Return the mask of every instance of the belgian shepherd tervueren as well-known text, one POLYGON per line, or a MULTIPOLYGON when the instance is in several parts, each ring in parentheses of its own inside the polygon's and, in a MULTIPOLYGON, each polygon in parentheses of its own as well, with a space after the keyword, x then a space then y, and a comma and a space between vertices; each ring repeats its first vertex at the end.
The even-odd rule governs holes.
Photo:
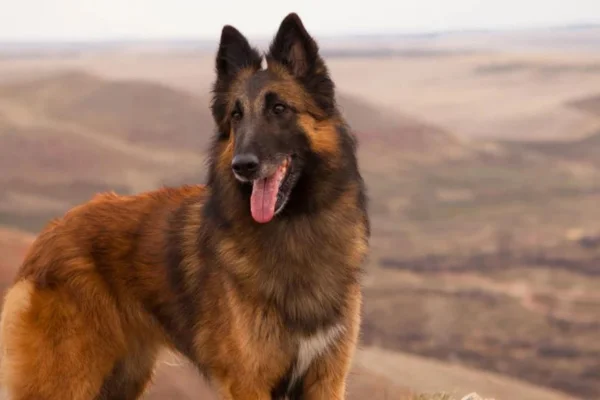
POLYGON ((364 185, 357 165, 356 142, 336 106, 334 85, 316 44, 294 12, 283 20, 266 54, 266 68, 262 66, 263 57, 234 26, 224 25, 216 58, 216 72, 211 109, 217 129, 210 150, 207 185, 172 187, 125 197, 112 193, 100 194, 49 223, 37 237, 4 300, 1 324, 1 384, 11 400, 130 400, 140 398, 151 378, 158 351, 167 347, 188 357, 213 384, 221 399, 238 400, 307 399, 333 400, 345 398, 346 380, 359 335, 361 300, 360 278, 370 236, 364 185))

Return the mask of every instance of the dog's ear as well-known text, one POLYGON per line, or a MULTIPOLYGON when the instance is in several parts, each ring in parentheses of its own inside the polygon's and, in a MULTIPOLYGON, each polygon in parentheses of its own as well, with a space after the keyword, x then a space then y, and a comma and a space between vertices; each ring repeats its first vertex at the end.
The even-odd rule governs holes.
POLYGON ((284 66, 307 90, 311 95, 319 108, 313 115, 320 118, 330 116, 335 112, 335 103, 334 84, 329 75, 328 69, 320 55, 317 43, 308 33, 299 17, 296 13, 290 13, 282 21, 276 35, 271 43, 267 57, 268 62, 274 61, 284 66))
POLYGON ((257 70, 261 68, 262 57, 258 51, 251 47, 247 39, 235 28, 229 25, 225 25, 222 30, 220 41, 215 63, 217 78, 213 84, 211 108, 213 117, 219 128, 219 137, 224 138, 228 136, 228 127, 226 121, 228 99, 227 94, 231 84, 239 71, 245 68, 251 68, 257 70))
POLYGON ((296 13, 291 13, 283 19, 269 49, 269 56, 274 60, 284 65, 296 78, 302 78, 315 71, 318 65, 323 63, 320 58, 318 46, 314 39, 308 33, 299 17, 296 13))
POLYGON ((229 25, 225 25, 222 30, 219 46, 216 58, 216 68, 218 79, 231 78, 242 69, 248 67, 260 68, 262 58, 258 51, 251 47, 246 37, 235 28, 229 25))

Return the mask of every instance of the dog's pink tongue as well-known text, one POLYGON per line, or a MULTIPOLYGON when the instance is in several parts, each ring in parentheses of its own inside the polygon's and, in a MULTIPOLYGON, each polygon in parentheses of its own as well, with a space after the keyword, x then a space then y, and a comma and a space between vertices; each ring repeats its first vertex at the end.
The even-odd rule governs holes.
POLYGON ((270 177, 254 181, 251 197, 251 213, 254 220, 260 223, 268 223, 273 217, 275 212, 275 208, 279 186, 281 172, 278 168, 277 172, 270 177))

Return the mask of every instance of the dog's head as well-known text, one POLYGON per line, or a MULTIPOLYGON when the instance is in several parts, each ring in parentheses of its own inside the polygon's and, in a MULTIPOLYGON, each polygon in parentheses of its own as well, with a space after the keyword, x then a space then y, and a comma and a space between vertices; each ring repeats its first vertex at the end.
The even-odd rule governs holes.
POLYGON ((295 193, 317 189, 309 184, 310 175, 332 169, 342 146, 336 124, 340 120, 335 104, 334 86, 315 41, 308 33, 297 15, 291 12, 282 22, 266 54, 267 68, 262 70, 262 56, 236 28, 228 25, 223 28, 216 58, 217 78, 213 88, 212 113, 218 128, 212 159, 241 192, 255 221, 267 223, 294 201, 299 202, 311 193, 295 193))

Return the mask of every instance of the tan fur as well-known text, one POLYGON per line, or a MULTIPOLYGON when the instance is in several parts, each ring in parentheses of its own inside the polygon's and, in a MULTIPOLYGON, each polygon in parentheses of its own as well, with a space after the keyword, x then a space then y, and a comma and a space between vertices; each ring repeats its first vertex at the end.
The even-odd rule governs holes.
POLYGON ((336 126, 330 121, 321 122, 317 121, 308 114, 302 114, 299 118, 299 124, 307 133, 310 140, 312 149, 317 153, 327 155, 330 162, 336 162, 339 149, 338 136, 336 132, 336 126))

